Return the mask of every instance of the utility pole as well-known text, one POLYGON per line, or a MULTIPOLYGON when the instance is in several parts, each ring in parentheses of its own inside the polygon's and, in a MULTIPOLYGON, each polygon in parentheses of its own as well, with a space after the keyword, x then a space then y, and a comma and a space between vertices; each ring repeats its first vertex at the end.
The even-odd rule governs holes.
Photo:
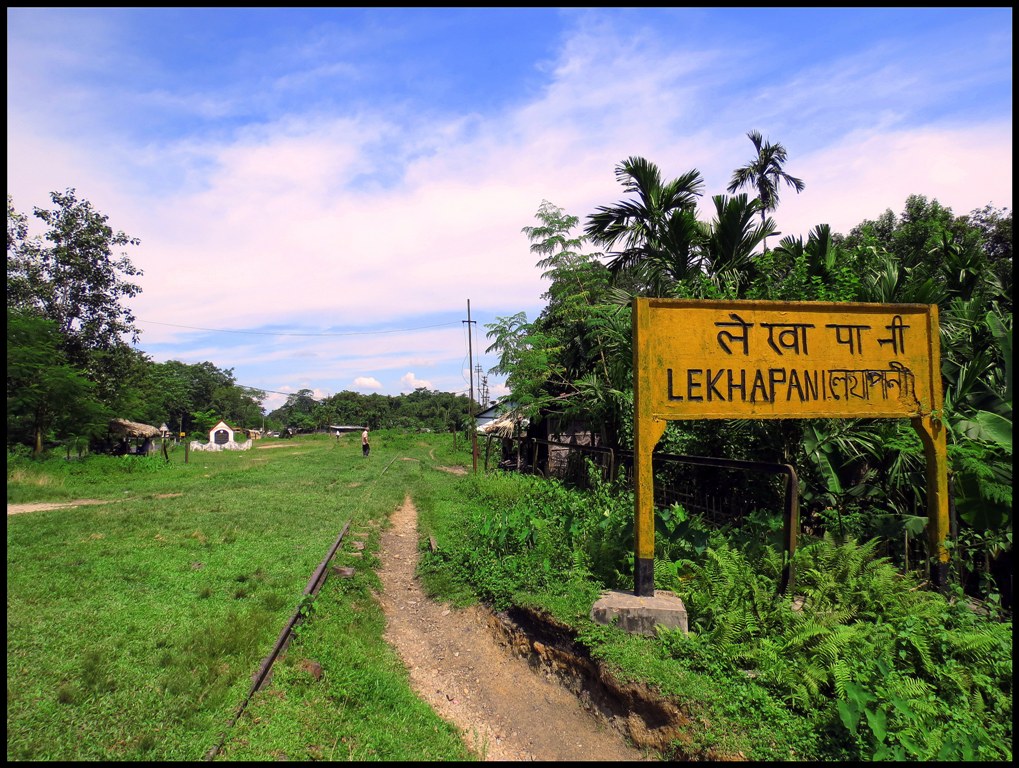
POLYGON ((467 321, 461 321, 467 324, 468 335, 469 357, 470 385, 469 426, 472 438, 472 455, 473 471, 477 473, 478 455, 477 434, 474 409, 475 405, 474 397, 473 376, 472 337, 472 331, 471 327, 474 321, 470 320, 470 302, 468 298, 467 303, 467 321))
POLYGON ((483 374, 483 367, 480 363, 475 366, 474 370, 477 375, 478 387, 478 402, 482 407, 482 411, 487 405, 487 383, 483 374))

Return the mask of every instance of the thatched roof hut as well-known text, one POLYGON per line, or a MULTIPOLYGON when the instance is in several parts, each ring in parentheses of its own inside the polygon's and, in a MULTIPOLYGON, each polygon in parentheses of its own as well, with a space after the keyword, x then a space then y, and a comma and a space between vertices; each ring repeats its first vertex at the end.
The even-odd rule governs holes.
POLYGON ((495 436, 503 438, 512 438, 528 427, 529 420, 523 416, 519 411, 513 411, 506 415, 488 422, 477 428, 477 433, 488 436, 495 436))
POLYGON ((109 425, 109 431, 111 435, 122 438, 156 438, 160 437, 160 430, 153 426, 141 423, 133 422, 123 419, 112 419, 109 425))

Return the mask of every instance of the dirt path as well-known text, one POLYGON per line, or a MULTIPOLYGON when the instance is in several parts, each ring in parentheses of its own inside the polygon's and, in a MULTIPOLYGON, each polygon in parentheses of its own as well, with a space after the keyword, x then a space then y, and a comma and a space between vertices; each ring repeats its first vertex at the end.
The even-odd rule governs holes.
POLYGON ((414 576, 417 560, 417 512, 409 496, 392 517, 392 525, 383 532, 380 556, 382 563, 379 574, 384 588, 380 600, 387 619, 386 641, 398 652, 410 672, 412 687, 439 715, 459 728, 468 746, 485 760, 554 761, 634 761, 647 759, 642 752, 627 745, 622 736, 583 709, 575 695, 535 673, 506 646, 496 640, 482 608, 453 609, 427 599, 414 576))
MULTIPOLYGON (((91 505, 98 505, 114 503, 119 500, 82 499, 66 502, 47 502, 12 504, 7 504, 7 515, 42 511, 91 505)), ((180 497, 181 493, 152 494, 149 498, 158 499, 180 497)))
POLYGON ((7 506, 7 516, 21 513, 42 511, 80 506, 113 503, 109 500, 84 499, 67 502, 56 502, 9 504, 7 506))

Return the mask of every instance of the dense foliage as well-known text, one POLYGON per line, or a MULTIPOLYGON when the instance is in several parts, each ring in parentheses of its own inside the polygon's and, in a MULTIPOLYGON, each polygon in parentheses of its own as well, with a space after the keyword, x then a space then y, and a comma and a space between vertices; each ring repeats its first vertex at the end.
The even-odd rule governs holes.
MULTIPOLYGON (((734 173, 728 192, 747 186, 759 195, 713 196, 714 218, 703 222, 695 216, 704 181, 696 169, 668 181, 652 162, 633 156, 616 166, 616 177, 628 196, 617 204, 598 207, 577 235, 580 219, 544 200, 535 215, 540 225, 523 229, 550 282, 545 309, 532 322, 521 312, 487 325, 491 351, 501 355, 494 371, 506 375, 512 400, 531 416, 534 436, 543 437, 557 425, 582 418, 603 446, 632 450, 632 354, 628 302, 635 297, 937 304, 939 310, 944 406, 957 534, 953 539, 955 575, 971 593, 1010 603, 1012 527, 1012 279, 1011 212, 987 207, 964 217, 921 195, 910 196, 900 217, 888 211, 842 235, 819 223, 804 237, 789 234, 769 249, 781 183, 800 191, 805 182, 784 172, 786 149, 751 131, 756 157, 734 173)), ((793 464, 799 473, 802 515, 811 530, 880 538, 884 554, 906 569, 925 565, 926 485, 923 450, 908 420, 808 420, 757 422, 670 422, 659 451, 793 464)), ((753 479, 731 485, 731 492, 753 494, 753 479)))

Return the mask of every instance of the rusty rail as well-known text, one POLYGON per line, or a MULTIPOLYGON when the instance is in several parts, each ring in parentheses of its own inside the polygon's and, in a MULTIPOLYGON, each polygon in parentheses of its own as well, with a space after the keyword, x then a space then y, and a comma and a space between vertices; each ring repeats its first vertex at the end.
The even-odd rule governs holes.
POLYGON ((329 564, 339 547, 350 526, 349 519, 324 558, 316 568, 304 590, 302 599, 280 633, 272 650, 263 660, 253 679, 253 683, 244 699, 235 712, 221 736, 219 742, 206 753, 204 760, 208 762, 213 760, 222 748, 228 732, 236 723, 242 715, 254 694, 259 691, 266 681, 273 664, 288 646, 293 636, 293 631, 303 618, 303 609, 307 602, 306 598, 316 596, 326 579, 329 564))

